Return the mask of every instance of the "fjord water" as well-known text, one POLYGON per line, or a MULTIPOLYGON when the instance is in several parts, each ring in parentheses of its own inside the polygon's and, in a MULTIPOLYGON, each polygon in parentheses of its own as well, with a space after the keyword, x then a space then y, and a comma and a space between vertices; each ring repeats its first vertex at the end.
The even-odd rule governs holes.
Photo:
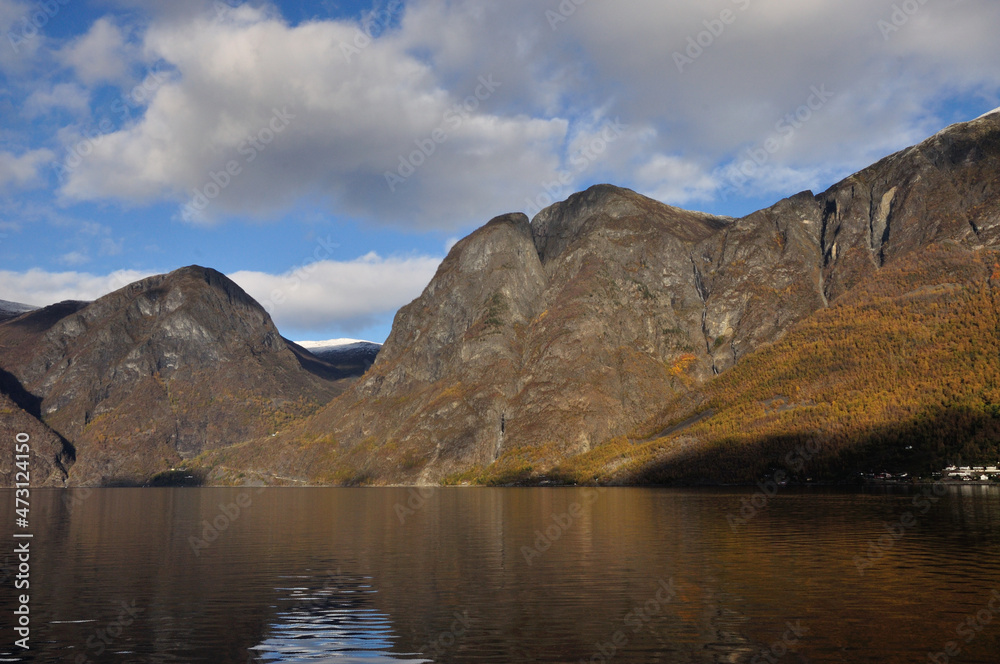
POLYGON ((952 643, 961 653, 936 656, 938 662, 997 662, 1000 643, 1000 556, 1000 489, 967 485, 934 492, 927 488, 851 492, 783 489, 743 523, 737 520, 752 490, 582 489, 281 489, 117 489, 32 491, 30 583, 31 651, 14 648, 14 621, 13 491, 0 492, 5 522, 0 624, 0 660, 42 662, 554 662, 925 662, 952 643))

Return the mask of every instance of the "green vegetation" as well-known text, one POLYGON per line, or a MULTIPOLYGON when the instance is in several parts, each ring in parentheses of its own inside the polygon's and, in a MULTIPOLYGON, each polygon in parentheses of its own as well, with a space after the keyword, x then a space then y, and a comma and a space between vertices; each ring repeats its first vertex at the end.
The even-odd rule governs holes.
POLYGON ((497 331, 505 325, 505 319, 508 312, 508 305, 504 296, 498 291, 496 291, 485 300, 486 311, 484 324, 493 331, 497 331))

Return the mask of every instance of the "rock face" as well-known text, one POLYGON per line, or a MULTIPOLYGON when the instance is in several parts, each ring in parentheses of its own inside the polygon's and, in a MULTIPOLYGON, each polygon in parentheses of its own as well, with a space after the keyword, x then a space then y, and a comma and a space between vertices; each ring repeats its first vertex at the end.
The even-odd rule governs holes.
POLYGON ((140 483, 206 450, 240 443, 272 432, 291 419, 306 414, 341 391, 346 375, 281 338, 267 313, 237 285, 215 270, 193 266, 139 281, 90 303, 62 303, 34 311, 0 324, 0 363, 24 391, 37 399, 40 418, 75 447, 76 459, 68 474, 73 484, 140 483))
POLYGON ((554 459, 581 453, 632 430, 673 397, 706 380, 823 304, 818 235, 802 222, 795 201, 740 221, 672 208, 624 189, 602 184, 542 211, 531 223, 520 213, 499 217, 455 246, 421 297, 400 311, 375 366, 358 384, 309 423, 313 434, 331 430, 339 446, 349 449, 391 440, 397 449, 366 468, 373 476, 397 479, 391 464, 411 467, 404 481, 434 481, 477 465, 484 468, 506 454, 533 447, 533 454, 554 459))
POLYGON ((855 482, 884 473, 929 477, 949 465, 995 465, 1000 456, 1000 257, 1000 248, 945 240, 891 260, 844 295, 789 330, 783 338, 744 358, 732 369, 668 404, 648 429, 657 433, 619 445, 609 445, 559 465, 559 476, 565 479, 627 483, 756 483, 781 471, 791 481, 855 482))
POLYGON ((0 369, 0 442, 0 451, 7 461, 0 468, 0 486, 10 487, 27 480, 31 486, 63 486, 67 476, 67 467, 73 463, 74 450, 70 445, 38 419, 40 401, 23 390, 12 375, 0 369), (27 444, 28 454, 26 470, 28 475, 17 476, 22 469, 15 465, 15 461, 25 461, 15 455, 22 442, 27 444))
POLYGON ((970 246, 993 246, 1000 235, 1000 220, 997 185, 1000 180, 1000 113, 993 113, 968 123, 953 125, 918 145, 899 152, 848 178, 817 198, 822 214, 821 246, 823 253, 827 297, 838 297, 890 261, 946 239, 970 246))
POLYGON ((282 442, 321 441, 330 448, 319 467, 290 461, 283 468, 322 481, 339 481, 353 472, 355 481, 430 482, 511 456, 533 459, 540 468, 630 433, 675 399, 727 369, 900 258, 947 240, 971 247, 996 245, 1000 232, 1000 113, 948 128, 923 143, 889 157, 817 195, 806 191, 738 220, 675 209, 616 186, 599 185, 543 210, 531 222, 522 214, 500 216, 455 245, 422 295, 397 314, 391 334, 371 371, 344 393, 282 442))
MULTIPOLYGON (((843 372, 836 349, 850 333, 887 334, 891 372, 907 341, 883 322, 865 327, 833 314, 844 302, 852 302, 851 315, 864 316, 884 298, 911 297, 911 286, 944 298, 956 288, 992 289, 1000 274, 991 253, 1000 239, 1000 112, 947 129, 848 178, 821 194, 803 192, 738 220, 679 210, 609 184, 592 187, 540 212, 532 221, 518 213, 497 217, 454 246, 421 296, 398 312, 391 333, 370 370, 344 390, 347 373, 281 337, 262 308, 220 273, 194 266, 138 282, 91 303, 62 303, 0 321, 0 365, 11 377, 4 386, 11 421, 48 425, 56 438, 40 450, 56 483, 66 468, 69 483, 137 483, 185 461, 209 471, 209 481, 230 482, 249 472, 266 480, 340 483, 432 483, 447 479, 519 480, 544 474, 569 459, 599 459, 601 476, 615 478, 638 441, 662 432, 712 424, 723 443, 748 411, 731 407, 712 421, 740 388, 725 382, 785 339, 827 317, 837 323, 838 339, 809 343, 812 362, 843 372), (895 291, 873 288, 891 278, 895 291), (952 278, 961 269, 979 276, 952 278), (947 258, 955 247, 963 260, 947 258)), ((759 366, 753 409, 774 401, 768 391, 779 382, 794 393, 790 370, 772 375, 759 366)), ((932 385, 901 408, 867 411, 872 426, 897 412, 914 418, 938 386, 932 385)), ((928 307, 920 316, 967 316, 980 301, 966 300, 961 308, 928 307)), ((953 370, 947 396, 951 400, 964 384, 953 370)), ((828 381, 824 373, 813 382, 817 395, 828 381)), ((921 377, 941 365, 928 359, 921 377)), ((595 477, 584 464, 576 477, 595 477)))

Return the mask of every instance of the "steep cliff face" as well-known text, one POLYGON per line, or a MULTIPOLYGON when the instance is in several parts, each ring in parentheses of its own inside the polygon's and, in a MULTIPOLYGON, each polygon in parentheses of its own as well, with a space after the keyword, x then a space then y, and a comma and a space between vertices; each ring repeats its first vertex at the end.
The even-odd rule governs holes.
POLYGON ((898 473, 927 477, 949 465, 996 465, 1000 455, 1000 251, 997 247, 967 246, 949 239, 892 260, 839 299, 792 328, 779 342, 767 345, 715 379, 670 402, 647 430, 658 432, 562 461, 556 474, 568 480, 637 483, 755 482, 772 480, 779 472, 792 481, 858 481, 861 474, 898 473))
POLYGON ((343 396, 289 436, 289 440, 323 441, 329 451, 286 454, 281 473, 314 475, 320 481, 438 481, 449 475, 519 454, 555 459, 586 452, 614 437, 627 434, 674 397, 709 379, 823 304, 818 205, 807 194, 740 221, 672 208, 624 189, 601 184, 542 211, 531 223, 519 213, 496 218, 454 247, 421 297, 401 310, 374 367, 343 396))
POLYGON ((528 339, 508 442, 512 449, 538 447, 560 455, 580 453, 628 430, 655 404, 684 389, 687 382, 710 376, 710 365, 702 331, 704 302, 692 269, 691 253, 726 225, 730 220, 672 208, 624 189, 600 185, 540 212, 532 222, 533 239, 548 281, 538 306, 539 312, 528 339))
POLYGON ((400 311, 376 364, 361 381, 278 444, 308 445, 309 453, 283 455, 282 470, 320 481, 437 481, 454 473, 519 458, 539 470, 630 433, 665 407, 756 351, 875 275, 886 265, 946 241, 970 247, 996 244, 1000 233, 997 192, 1000 169, 1000 113, 946 129, 921 144, 887 158, 816 196, 806 191, 739 220, 680 210, 610 185, 595 186, 539 213, 530 223, 520 214, 501 216, 456 245, 420 298, 400 311))
POLYGON ((970 246, 992 246, 1000 239, 1000 218, 997 193, 1000 182, 1000 113, 995 112, 976 120, 951 126, 919 144, 888 157, 839 183, 816 199, 822 209, 822 244, 827 297, 833 299, 848 291, 887 263, 936 242, 951 240, 970 246))
POLYGON ((810 191, 804 192, 736 221, 702 244, 691 258, 696 283, 704 301, 702 333, 713 374, 719 373, 762 345, 778 338, 791 326, 827 304, 821 270, 821 232, 820 209, 810 191))
POLYGON ((72 464, 74 453, 72 446, 62 439, 39 419, 39 400, 23 390, 12 375, 0 369, 0 452, 7 461, 0 467, 0 486, 10 487, 27 481, 31 486, 61 486, 65 483, 68 467, 72 464), (26 459, 17 455, 28 449, 26 459), (25 461, 26 465, 19 466, 16 462, 25 461), (18 471, 26 474, 18 476, 18 471))
MULTIPOLYGON (((352 457, 379 449, 372 459, 374 465, 398 464, 413 482, 422 477, 425 467, 452 468, 491 463, 502 447, 510 403, 516 396, 526 348, 525 336, 536 316, 547 279, 534 247, 527 218, 521 214, 500 216, 454 246, 421 296, 397 313, 391 334, 372 367, 345 396, 339 409, 320 412, 305 425, 303 435, 306 439, 323 439, 335 457, 341 453, 352 457)), ((349 464, 321 463, 318 472, 334 473, 342 467, 346 475, 328 475, 330 482, 368 476, 370 463, 349 464)), ((301 473, 315 461, 306 453, 293 455, 285 472, 301 473)))
POLYGON ((333 368, 284 342, 265 311, 232 281, 214 270, 193 266, 139 281, 90 303, 61 303, 0 323, 0 363, 26 392, 38 399, 40 418, 77 448, 69 479, 72 483, 139 483, 204 451, 268 434, 293 417, 302 416, 340 391, 333 368))

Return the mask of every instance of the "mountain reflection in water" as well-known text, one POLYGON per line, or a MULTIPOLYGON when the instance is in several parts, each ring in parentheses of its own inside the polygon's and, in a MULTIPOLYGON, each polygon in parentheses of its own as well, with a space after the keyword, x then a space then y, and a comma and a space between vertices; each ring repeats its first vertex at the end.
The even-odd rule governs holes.
MULTIPOLYGON (((1000 490, 992 487, 953 487, 925 501, 922 487, 849 491, 785 487, 750 519, 732 520, 754 489, 608 489, 599 493, 577 488, 427 489, 417 507, 408 507, 412 489, 239 489, 189 488, 32 491, 31 652, 19 651, 9 637, 0 641, 0 660, 19 662, 233 664, 260 662, 471 663, 705 664, 800 663, 902 664, 922 661, 960 640, 961 664, 996 664, 1000 645, 1000 617, 989 614, 994 591, 1000 593, 1000 490), (955 628, 971 616, 984 623, 967 643, 955 628)), ((0 591, 0 634, 10 634, 16 594, 0 591)), ((0 550, 0 575, 10 588, 13 556, 0 550)), ((14 492, 0 492, 0 509, 14 510, 14 492)), ((0 533, 11 542, 10 519, 0 533)))

